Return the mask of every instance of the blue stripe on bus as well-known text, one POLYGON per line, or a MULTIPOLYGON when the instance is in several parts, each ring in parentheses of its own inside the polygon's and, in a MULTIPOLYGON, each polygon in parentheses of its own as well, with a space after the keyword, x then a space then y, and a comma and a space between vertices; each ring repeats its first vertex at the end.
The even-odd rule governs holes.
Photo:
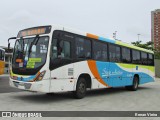
POLYGON ((114 40, 109 39, 107 38, 99 37, 98 39, 102 41, 109 42, 110 43, 114 43, 114 45, 116 41, 114 40))
POLYGON ((97 60, 96 64, 98 71, 99 74, 103 81, 110 86, 113 87, 123 86, 132 85, 133 81, 133 75, 138 74, 141 76, 140 83, 138 84, 142 84, 146 83, 155 81, 154 80, 153 77, 152 77, 149 75, 143 72, 129 72, 125 70, 124 70, 118 66, 118 65, 114 63, 104 62, 98 62, 97 60))
POLYGON ((37 75, 34 75, 30 76, 26 78, 23 77, 22 81, 21 78, 22 77, 18 77, 17 80, 21 81, 26 82, 33 80, 36 76, 37 75))

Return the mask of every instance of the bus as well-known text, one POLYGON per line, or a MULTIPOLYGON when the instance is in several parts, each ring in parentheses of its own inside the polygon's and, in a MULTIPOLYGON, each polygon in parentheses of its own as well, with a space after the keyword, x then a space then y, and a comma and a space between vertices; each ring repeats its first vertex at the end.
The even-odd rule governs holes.
POLYGON ((129 90, 136 91, 139 85, 150 82, 153 82, 155 76, 154 69, 154 54, 152 51, 134 46, 120 41, 106 38, 102 37, 89 33, 87 33, 76 30, 62 26, 52 25, 42 26, 30 28, 19 31, 17 37, 12 37, 16 39, 10 72, 10 86, 24 90, 31 91, 35 91, 44 93, 48 94, 58 92, 68 91, 72 91, 74 97, 80 99, 86 96, 86 90, 105 88, 121 87, 122 86, 129 90))
POLYGON ((1 48, 0 49, 0 75, 4 74, 5 66, 5 50, 1 48))

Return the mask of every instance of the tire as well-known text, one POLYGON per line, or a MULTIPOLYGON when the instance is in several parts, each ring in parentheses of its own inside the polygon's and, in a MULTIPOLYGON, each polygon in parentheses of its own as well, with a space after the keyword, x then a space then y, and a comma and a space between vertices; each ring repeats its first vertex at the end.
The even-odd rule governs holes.
POLYGON ((84 98, 86 94, 86 86, 87 88, 86 80, 85 79, 81 77, 80 79, 79 77, 76 87, 76 91, 73 92, 75 98, 80 99, 84 98))
POLYGON ((135 77, 134 75, 133 84, 132 86, 128 86, 124 87, 128 90, 135 91, 138 89, 139 82, 139 79, 136 75, 135 77))

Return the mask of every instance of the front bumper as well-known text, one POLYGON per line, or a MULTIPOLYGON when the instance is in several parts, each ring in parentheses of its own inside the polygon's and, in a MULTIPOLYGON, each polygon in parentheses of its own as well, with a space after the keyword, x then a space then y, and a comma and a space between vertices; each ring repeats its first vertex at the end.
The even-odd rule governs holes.
POLYGON ((33 82, 26 82, 15 80, 14 80, 10 78, 10 81, 9 82, 10 86, 16 88, 29 91, 34 91, 48 93, 50 90, 49 81, 51 80, 47 79, 49 80, 44 80, 33 82))

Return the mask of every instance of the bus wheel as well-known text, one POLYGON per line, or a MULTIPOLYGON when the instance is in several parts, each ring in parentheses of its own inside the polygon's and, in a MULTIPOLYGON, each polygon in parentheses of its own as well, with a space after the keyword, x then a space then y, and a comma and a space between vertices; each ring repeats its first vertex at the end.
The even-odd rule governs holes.
POLYGON ((86 94, 86 86, 87 88, 86 80, 85 79, 81 77, 80 79, 79 77, 79 79, 76 86, 76 91, 73 92, 73 93, 75 97, 75 98, 80 99, 84 98, 86 94))
POLYGON ((132 86, 128 86, 124 87, 128 90, 135 91, 138 89, 139 82, 139 79, 136 75, 135 77, 134 75, 133 84, 132 86))

